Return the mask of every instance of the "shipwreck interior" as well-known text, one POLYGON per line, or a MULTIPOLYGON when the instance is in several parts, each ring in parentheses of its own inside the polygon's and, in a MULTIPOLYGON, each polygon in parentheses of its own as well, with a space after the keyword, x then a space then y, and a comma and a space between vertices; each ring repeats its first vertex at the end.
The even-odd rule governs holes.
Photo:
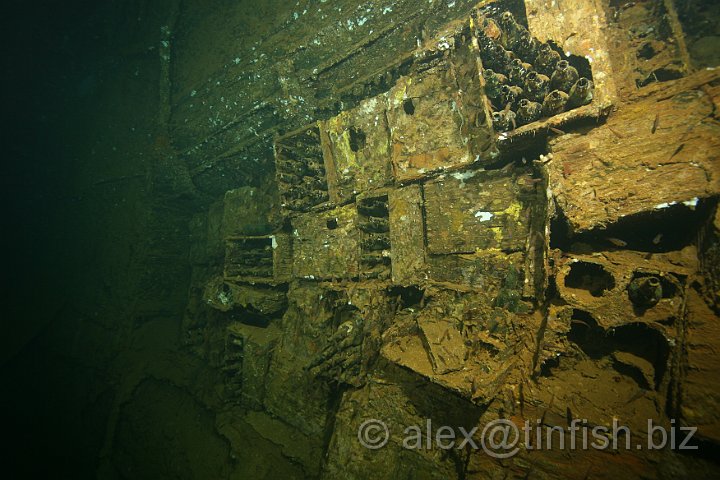
POLYGON ((51 0, 40 5, 12 0, 4 17, 6 172, 2 179, 6 215, 6 307, 0 364, 6 478, 195 479, 579 479, 720 478, 720 24, 720 4, 711 0, 297 0, 155 0, 51 0))

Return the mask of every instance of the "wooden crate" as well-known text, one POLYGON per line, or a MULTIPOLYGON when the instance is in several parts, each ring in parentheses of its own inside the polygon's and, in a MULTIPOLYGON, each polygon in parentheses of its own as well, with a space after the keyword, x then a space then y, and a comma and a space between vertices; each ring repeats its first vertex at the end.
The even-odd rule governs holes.
POLYGON ((306 212, 313 208, 327 203, 329 199, 325 159, 322 152, 319 127, 314 123, 275 139, 274 145, 276 176, 283 210, 287 212, 306 212))
POLYGON ((271 359, 272 349, 280 339, 280 331, 277 327, 263 328, 255 327, 234 322, 229 325, 226 331, 223 371, 225 375, 226 394, 229 400, 252 409, 262 409, 266 389, 265 382, 271 359))
POLYGON ((233 236, 226 238, 226 244, 224 270, 225 280, 264 283, 279 283, 288 281, 291 275, 292 259, 292 243, 290 234, 278 233, 273 235, 255 236, 233 236))
POLYGON ((350 204, 321 212, 313 212, 300 215, 292 219, 293 237, 293 275, 298 278, 318 279, 356 278, 359 274, 360 244, 358 224, 359 220, 355 204, 350 204))
POLYGON ((674 323, 683 313, 686 279, 694 269, 694 259, 686 252, 671 252, 654 254, 650 260, 644 252, 622 251, 613 252, 608 251, 598 255, 561 254, 555 251, 556 283, 560 297, 569 305, 590 315, 600 327, 607 329, 633 323, 645 323, 661 330, 669 339, 676 335, 676 327, 674 323), (639 306, 632 301, 629 291, 631 281, 641 277, 656 277, 661 285, 662 298, 654 305, 639 306))
POLYGON ((356 108, 343 112, 330 120, 319 122, 323 150, 328 166, 327 172, 330 200, 337 204, 341 204, 351 200, 359 193, 385 186, 392 180, 390 160, 389 131, 386 115, 386 95, 379 95, 363 102, 356 108))
POLYGON ((497 294, 502 290, 510 279, 515 283, 508 287, 514 296, 519 300, 525 276, 523 272, 525 260, 525 252, 503 253, 499 251, 480 251, 470 254, 428 255, 427 264, 429 278, 434 282, 449 285, 453 285, 480 289, 485 292, 497 294))
POLYGON ((523 197, 525 188, 533 188, 533 180, 529 171, 521 171, 513 175, 502 171, 466 171, 444 176, 427 182, 424 186, 428 254, 450 254, 473 253, 477 250, 499 249, 505 252, 521 251, 525 249, 526 240, 530 231, 530 206, 523 197))
POLYGON ((394 178, 400 182, 422 178, 433 172, 461 168, 475 162, 491 163, 495 157, 487 108, 481 89, 477 47, 471 42, 469 24, 455 25, 430 43, 426 50, 418 54, 418 59, 412 72, 407 76, 401 77, 388 94, 387 118, 391 133, 391 155, 394 178))
POLYGON ((392 258, 392 282, 402 285, 409 285, 421 283, 428 279, 425 252, 425 235, 424 230, 422 185, 414 184, 408 186, 391 190, 388 195, 389 205, 390 234, 392 258))
MULTIPOLYGON (((551 77, 552 71, 543 71, 542 62, 535 62, 535 53, 527 54, 513 43, 513 36, 508 34, 508 29, 502 27, 501 14, 508 10, 513 14, 516 22, 540 44, 550 45, 552 50, 559 54, 559 59, 568 61, 578 72, 580 77, 587 77, 594 86, 592 100, 589 104, 580 103, 566 106, 560 113, 544 114, 537 120, 524 124, 518 115, 510 127, 499 127, 495 124, 497 148, 502 152, 521 150, 551 132, 578 120, 600 117, 608 113, 616 98, 616 89, 606 41, 608 25, 602 5, 597 0, 579 0, 570 10, 560 3, 543 0, 524 0, 524 6, 502 1, 481 5, 474 13, 473 31, 476 35, 474 39, 480 52, 481 72, 490 67, 510 78, 510 72, 497 66, 489 47, 493 45, 502 45, 525 64, 530 64, 532 69, 551 77)), ((484 95, 494 112, 502 112, 508 104, 503 101, 484 95)), ((481 75, 484 92, 488 94, 492 91, 487 84, 485 76, 481 75)), ((528 98, 526 85, 519 85, 525 91, 520 98, 528 98)), ((511 109, 517 114, 517 102, 511 109)), ((510 80, 506 83, 510 86, 514 83, 510 80)))
POLYGON ((226 191, 222 206, 222 231, 223 237, 238 235, 263 235, 268 234, 279 229, 281 225, 276 196, 258 188, 248 186, 226 191))
POLYGON ((543 243, 545 216, 541 206, 545 204, 545 189, 540 179, 534 178, 530 168, 516 168, 515 170, 465 171, 442 176, 427 182, 423 185, 426 240, 426 262, 430 281, 458 284, 491 291, 512 290, 512 295, 531 297, 536 293, 535 263, 542 261, 537 246, 543 243))
POLYGON ((645 212, 659 211, 677 203, 687 202, 692 206, 700 199, 720 194, 720 176, 712 173, 720 171, 720 128, 714 119, 715 99, 704 87, 720 78, 720 73, 713 71, 703 71, 686 78, 647 88, 647 94, 655 93, 662 96, 643 99, 627 106, 609 118, 607 123, 583 135, 564 136, 551 143, 552 159, 548 166, 552 191, 573 232, 578 233, 608 226, 626 217, 645 212))
POLYGON ((391 235, 390 231, 388 190, 382 189, 359 195, 356 202, 357 209, 360 246, 360 279, 378 279, 382 280, 389 279, 391 275, 391 235))

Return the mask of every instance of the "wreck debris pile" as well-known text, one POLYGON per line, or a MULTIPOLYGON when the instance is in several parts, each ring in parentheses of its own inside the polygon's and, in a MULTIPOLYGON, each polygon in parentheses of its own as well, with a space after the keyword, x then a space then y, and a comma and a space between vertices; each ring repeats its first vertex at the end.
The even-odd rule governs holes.
MULTIPOLYGON (((343 478, 345 466, 357 463, 361 479, 367 463, 358 459, 354 443, 359 410, 401 423, 416 421, 421 414, 404 406, 421 404, 432 416, 457 401, 461 412, 475 411, 471 426, 499 418, 536 418, 556 427, 583 417, 600 426, 621 414, 635 432, 644 432, 640 417, 667 423, 675 416, 704 422, 703 438, 720 439, 711 417, 682 407, 705 392, 699 373, 683 370, 684 358, 706 358, 688 341, 690 328, 710 328, 712 316, 698 292, 700 262, 716 277, 712 262, 719 220, 708 220, 720 190, 717 150, 717 73, 701 72, 658 87, 647 86, 608 117, 610 103, 618 100, 605 42, 597 40, 605 23, 578 34, 584 18, 603 18, 593 5, 562 17, 545 2, 527 0, 527 27, 508 12, 497 15, 482 7, 463 23, 454 24, 423 43, 401 74, 389 76, 385 89, 330 117, 275 137, 276 182, 281 202, 274 212, 283 218, 260 237, 231 228, 224 259, 224 275, 209 283, 203 300, 232 325, 223 335, 224 363, 243 381, 228 385, 229 396, 244 406, 285 422, 307 439, 330 439, 321 455, 301 459, 309 470, 320 468, 320 456, 331 477, 343 478), (702 223, 708 231, 701 250, 693 237, 702 223), (582 135, 572 128, 587 118, 582 135), (640 239, 635 222, 649 233, 640 239), (578 50, 554 42, 564 38, 578 50)), ((538 470, 551 477, 564 452, 548 452, 548 465, 523 452, 515 466, 526 474, 538 470)), ((479 455, 468 455, 466 471, 495 472, 499 464, 479 455)), ((626 459, 591 457, 619 476, 627 470, 626 459)), ((456 464, 419 456, 411 461, 454 472, 456 464)), ((638 466, 654 465, 657 459, 643 452, 630 452, 638 466)), ((226 222, 246 222, 235 209, 226 222)))

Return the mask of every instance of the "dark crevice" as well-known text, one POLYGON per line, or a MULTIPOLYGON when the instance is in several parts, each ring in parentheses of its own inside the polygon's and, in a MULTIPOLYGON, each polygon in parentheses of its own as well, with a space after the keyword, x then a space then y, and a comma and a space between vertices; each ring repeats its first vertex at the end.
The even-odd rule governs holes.
POLYGON ((629 250, 652 253, 660 253, 676 251, 695 243, 701 226, 711 210, 714 201, 704 200, 693 200, 687 205, 680 203, 669 203, 653 210, 623 217, 604 229, 596 229, 573 235, 566 217, 558 207, 556 217, 551 220, 551 229, 550 246, 561 250, 587 253, 595 251, 618 250, 629 250))
POLYGON ((357 152, 365 148, 366 141, 366 137, 365 133, 361 130, 355 127, 351 127, 349 130, 349 143, 351 151, 357 152))
POLYGON ((231 320, 240 322, 244 324, 256 327, 266 328, 270 325, 272 318, 269 316, 257 310, 251 306, 246 307, 248 308, 237 308, 230 311, 228 315, 231 320))
POLYGON ((330 456, 329 451, 335 428, 336 422, 344 394, 348 387, 343 384, 337 384, 332 387, 329 396, 328 394, 326 423, 323 430, 322 447, 323 453, 321 457, 322 470, 323 470, 330 456))
MULTIPOLYGON (((616 328, 604 330, 589 313, 582 310, 574 309, 571 319, 571 328, 567 339, 576 344, 590 357, 597 360, 617 352, 626 352, 643 359, 650 363, 654 369, 654 385, 649 385, 654 389, 659 389, 666 372, 670 351, 670 347, 667 340, 660 332, 645 324, 639 323, 626 324, 616 328)), ((625 365, 620 366, 616 361, 615 368, 627 373, 639 383, 641 387, 645 380, 639 378, 639 371, 631 366, 625 365)))
POLYGON ((413 115, 415 112, 415 106, 413 100, 409 98, 403 101, 403 108, 404 112, 408 115, 413 115))
POLYGON ((388 289, 388 295, 393 298, 399 298, 401 309, 419 307, 423 299, 425 293, 423 289, 415 286, 401 287, 403 286, 395 286, 388 289))
POLYGON ((589 292, 593 297, 600 297, 607 291, 612 290, 615 286, 615 280, 611 273, 606 270, 602 265, 581 261, 572 263, 569 274, 565 277, 564 282, 565 287, 569 288, 585 290, 589 292))
POLYGON ((540 369, 539 374, 542 377, 548 377, 552 376, 552 370, 560 366, 560 355, 546 360, 540 365, 540 369))

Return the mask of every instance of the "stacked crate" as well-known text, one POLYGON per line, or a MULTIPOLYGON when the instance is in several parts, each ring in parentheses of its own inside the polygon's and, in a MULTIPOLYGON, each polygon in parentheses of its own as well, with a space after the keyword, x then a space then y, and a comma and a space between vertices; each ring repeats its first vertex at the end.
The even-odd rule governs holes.
POLYGON ((255 283, 267 283, 272 284, 281 283, 289 280, 292 269, 292 244, 288 234, 278 233, 273 235, 253 236, 231 236, 226 238, 224 277, 229 281, 243 281, 255 283))
POLYGON ((498 276, 510 269, 520 271, 530 285, 522 290, 529 297, 536 292, 535 266, 544 235, 544 210, 535 206, 546 204, 544 180, 533 174, 532 165, 514 166, 507 149, 499 149, 516 133, 503 128, 497 115, 516 116, 522 99, 530 99, 529 93, 513 97, 528 82, 518 77, 517 67, 532 68, 527 59, 542 67, 541 80, 547 77, 545 97, 555 85, 566 101, 558 111, 543 110, 530 122, 515 121, 512 126, 539 136, 547 134, 548 126, 599 114, 610 96, 605 90, 594 94, 591 63, 580 55, 566 56, 550 41, 541 41, 529 33, 524 12, 514 15, 495 6, 478 8, 466 23, 451 26, 413 56, 411 69, 386 92, 366 100, 352 109, 279 137, 275 144, 277 175, 284 213, 289 220, 294 247, 294 277, 308 279, 386 280, 403 286, 434 282, 478 289, 500 284, 498 276), (582 100, 567 102, 567 98, 579 96, 577 81, 590 89, 582 100), (560 86, 558 68, 570 68, 572 78, 560 86))

